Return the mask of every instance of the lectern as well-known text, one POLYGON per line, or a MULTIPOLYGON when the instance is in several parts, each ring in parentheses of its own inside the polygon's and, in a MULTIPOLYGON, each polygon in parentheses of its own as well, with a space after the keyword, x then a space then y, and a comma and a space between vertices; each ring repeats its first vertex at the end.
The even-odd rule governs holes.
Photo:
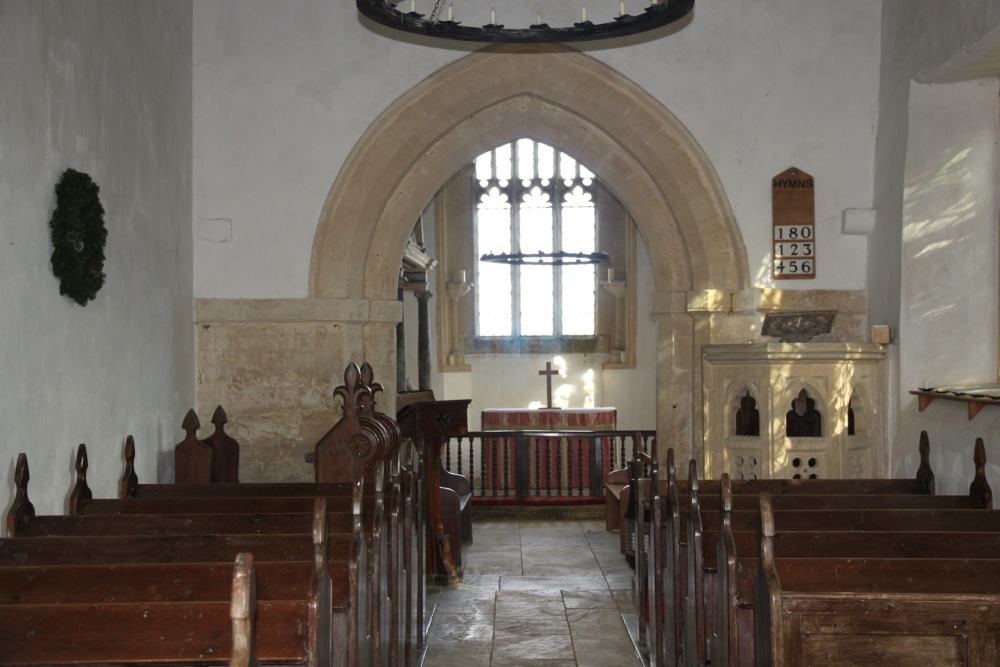
MULTIPOLYGON (((467 433, 467 409, 471 399, 418 402, 407 406, 396 415, 402 436, 412 438, 423 455, 426 540, 426 574, 445 583, 457 583, 461 570, 461 547, 463 524, 471 521, 471 490, 467 480, 444 469, 441 455, 448 438, 467 433)), ((471 522, 468 528, 471 540, 471 522)))

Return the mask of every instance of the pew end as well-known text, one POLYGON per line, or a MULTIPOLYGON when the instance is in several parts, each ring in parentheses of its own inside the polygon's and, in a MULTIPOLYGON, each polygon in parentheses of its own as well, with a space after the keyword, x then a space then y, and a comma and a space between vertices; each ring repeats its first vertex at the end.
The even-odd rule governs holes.
POLYGON ((119 483, 119 491, 118 498, 123 499, 134 497, 139 481, 134 467, 135 455, 135 447, 133 435, 128 435, 125 442, 124 453, 125 467, 123 475, 119 483))
POLYGON ((185 438, 175 446, 175 483, 211 483, 213 479, 214 456, 211 447, 198 440, 195 434, 200 427, 200 422, 194 410, 190 408, 181 424, 186 433, 185 438))
POLYGON ((920 463, 916 475, 916 479, 924 484, 927 495, 935 495, 935 476, 930 464, 929 458, 930 446, 927 430, 920 433, 918 448, 920 463))
POLYGON ((982 437, 976 439, 973 458, 975 466, 975 473, 973 481, 970 486, 970 495, 977 499, 984 509, 993 509, 992 494, 992 490, 986 478, 985 472, 986 458, 985 447, 982 437))
POLYGON ((87 471, 89 467, 89 461, 85 444, 81 443, 78 448, 75 467, 76 471, 76 481, 73 489, 70 495, 69 501, 68 514, 71 516, 78 516, 81 503, 93 498, 92 492, 87 482, 87 471))
POLYGON ((22 452, 18 456, 15 468, 15 497, 7 516, 7 530, 9 538, 19 534, 28 520, 35 515, 35 509, 28 497, 27 486, 30 479, 30 474, 26 454, 22 452))

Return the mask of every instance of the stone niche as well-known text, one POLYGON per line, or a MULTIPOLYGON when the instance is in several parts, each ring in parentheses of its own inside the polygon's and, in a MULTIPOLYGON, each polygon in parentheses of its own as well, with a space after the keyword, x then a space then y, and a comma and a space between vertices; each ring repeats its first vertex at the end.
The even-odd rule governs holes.
POLYGON ((703 350, 705 448, 705 476, 717 479, 724 471, 734 478, 855 478, 887 476, 887 352, 881 345, 854 343, 777 343, 736 345, 706 345, 703 350))

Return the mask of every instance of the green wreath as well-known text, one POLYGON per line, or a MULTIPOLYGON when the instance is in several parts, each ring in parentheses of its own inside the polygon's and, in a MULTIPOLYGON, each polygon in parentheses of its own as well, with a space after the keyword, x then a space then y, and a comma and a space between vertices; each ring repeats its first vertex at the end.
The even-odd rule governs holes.
POLYGON ((104 284, 106 276, 103 270, 105 257, 104 252, 107 236, 107 231, 104 224, 104 210, 99 198, 99 188, 89 175, 67 168, 56 187, 56 208, 50 221, 52 247, 51 264, 53 272, 60 282, 60 294, 67 296, 83 307, 94 298, 104 284))

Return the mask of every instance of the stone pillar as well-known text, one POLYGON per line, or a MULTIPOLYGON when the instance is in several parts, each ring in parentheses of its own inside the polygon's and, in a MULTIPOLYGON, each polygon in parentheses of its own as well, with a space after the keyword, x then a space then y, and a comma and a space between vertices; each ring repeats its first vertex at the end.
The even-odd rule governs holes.
POLYGON ((654 295, 651 315, 657 323, 658 347, 657 374, 657 449, 660 464, 665 465, 667 448, 673 448, 678 470, 686 470, 687 461, 702 454, 703 444, 694 442, 693 424, 695 405, 699 411, 702 403, 701 388, 695 386, 695 364, 701 364, 695 349, 695 328, 694 318, 686 312, 686 294, 682 292, 662 292, 654 295))
POLYGON ((423 390, 431 390, 431 365, 429 323, 429 302, 433 295, 429 290, 414 292, 418 302, 418 389, 423 390))

